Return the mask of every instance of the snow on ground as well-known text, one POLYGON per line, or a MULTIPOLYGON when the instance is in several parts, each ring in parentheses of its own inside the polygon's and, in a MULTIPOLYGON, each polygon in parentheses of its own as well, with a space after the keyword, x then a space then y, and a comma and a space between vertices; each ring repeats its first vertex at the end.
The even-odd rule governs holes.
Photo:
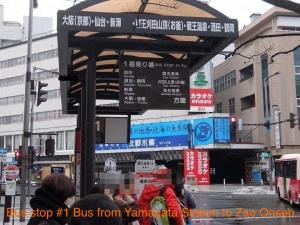
POLYGON ((259 187, 255 186, 250 186, 246 187, 243 187, 232 192, 232 194, 247 195, 272 195, 276 194, 275 190, 272 191, 268 188, 270 187, 263 186, 259 187))

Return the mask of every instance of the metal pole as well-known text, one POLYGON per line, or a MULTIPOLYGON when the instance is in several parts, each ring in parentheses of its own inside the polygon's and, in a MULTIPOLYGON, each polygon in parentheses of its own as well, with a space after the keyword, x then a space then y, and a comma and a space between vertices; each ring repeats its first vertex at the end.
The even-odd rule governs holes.
MULTIPOLYGON (((30 123, 30 133, 32 134, 33 132, 33 124, 34 116, 33 118, 34 112, 34 107, 36 94, 35 96, 35 81, 31 81, 33 82, 31 88, 31 104, 30 123)), ((31 163, 32 157, 31 159, 32 153, 33 152, 28 152, 29 157, 28 158, 28 166, 29 164, 28 173, 28 190, 27 194, 29 198, 31 195, 31 191, 30 189, 31 183, 32 167, 31 169, 32 161, 31 163)), ((30 135, 30 146, 34 147, 33 146, 33 136, 34 135, 30 135)), ((35 69, 33 66, 33 76, 35 72, 35 69)), ((30 150, 33 151, 33 149, 30 150)))
POLYGON ((80 196, 81 198, 85 196, 86 194, 86 188, 85 190, 86 184, 85 180, 86 172, 86 154, 85 133, 86 119, 85 121, 86 115, 86 89, 86 83, 84 79, 82 82, 81 98, 80 107, 80 129, 81 135, 80 133, 81 139, 81 150, 80 155, 81 153, 80 166, 80 177, 78 178, 80 182, 80 196))
POLYGON ((85 185, 86 183, 86 194, 88 194, 94 185, 95 175, 95 158, 96 128, 95 124, 96 106, 96 55, 94 51, 95 47, 91 46, 90 51, 87 69, 86 82, 86 112, 85 117, 86 115, 85 122, 85 147, 84 151, 86 151, 86 163, 85 161, 86 167, 86 176, 81 178, 86 179, 85 185))
MULTIPOLYGON (((30 135, 29 132, 29 113, 30 109, 31 77, 31 65, 32 43, 32 28, 33 6, 33 1, 35 0, 30 0, 29 9, 29 23, 28 30, 27 53, 27 66, 25 84, 25 92, 24 97, 25 95, 24 106, 23 128, 22 147, 22 152, 21 159, 22 157, 21 172, 21 181, 20 202, 20 212, 25 211, 26 203, 26 181, 27 169, 28 145, 28 140, 30 135)), ((24 222, 25 220, 25 215, 22 213, 20 213, 20 222, 24 222)))

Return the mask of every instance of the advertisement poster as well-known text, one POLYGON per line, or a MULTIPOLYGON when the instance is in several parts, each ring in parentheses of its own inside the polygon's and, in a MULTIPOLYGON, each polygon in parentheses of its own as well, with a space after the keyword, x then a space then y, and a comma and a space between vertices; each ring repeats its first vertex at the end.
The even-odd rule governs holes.
POLYGON ((212 64, 213 63, 209 62, 206 64, 196 72, 190 76, 190 112, 214 112, 214 97, 212 85, 212 64))
POLYGON ((210 183, 210 175, 209 158, 209 154, 207 150, 199 150, 198 153, 198 164, 197 184, 200 185, 209 185, 210 183))
POLYGON ((196 184, 199 185, 209 185, 210 183, 210 174, 209 155, 208 150, 201 150, 189 149, 184 151, 184 174, 185 178, 191 178, 191 177, 195 178, 196 184))

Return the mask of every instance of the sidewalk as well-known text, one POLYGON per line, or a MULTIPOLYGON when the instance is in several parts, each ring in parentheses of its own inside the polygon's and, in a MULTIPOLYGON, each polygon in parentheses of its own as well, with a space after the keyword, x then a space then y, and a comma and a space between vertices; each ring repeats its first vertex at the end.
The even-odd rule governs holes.
POLYGON ((254 195, 258 194, 271 195, 276 194, 274 187, 273 186, 273 191, 270 191, 270 186, 268 185, 257 186, 249 185, 227 184, 229 185, 218 184, 214 184, 212 185, 185 185, 186 188, 192 192, 225 192, 233 194, 246 194, 244 195, 250 194, 254 194, 254 195))

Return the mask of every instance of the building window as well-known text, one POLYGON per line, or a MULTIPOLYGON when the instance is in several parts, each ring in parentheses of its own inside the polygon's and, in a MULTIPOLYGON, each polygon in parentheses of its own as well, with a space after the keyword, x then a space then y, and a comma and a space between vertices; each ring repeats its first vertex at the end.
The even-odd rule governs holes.
POLYGON ((230 98, 229 101, 229 112, 230 114, 234 114, 235 112, 235 98, 230 98))
POLYGON ((9 77, 11 78, 0 79, 0 87, 10 86, 14 85, 23 84, 24 82, 24 75, 19 75, 21 76, 9 77))
POLYGON ((7 136, 5 137, 6 139, 6 146, 5 146, 7 150, 7 152, 11 152, 12 150, 12 136, 7 136))
POLYGON ((24 99, 24 95, 17 95, 19 96, 15 96, 0 98, 0 106, 14 104, 19 104, 23 103, 24 99))
POLYGON ((0 136, 0 147, 4 148, 4 136, 0 136))
POLYGON ((216 113, 222 113, 222 103, 217 103, 216 106, 216 113))
POLYGON ((295 75, 296 91, 297 105, 298 117, 300 117, 300 48, 297 48, 294 52, 294 59, 295 75))
POLYGON ((75 135, 75 131, 66 131, 66 149, 69 150, 73 150, 74 148, 75 135))
MULTIPOLYGON (((33 75, 33 80, 37 80, 37 81, 50 79, 55 78, 57 78, 57 74, 55 74, 49 71, 43 71, 39 72, 34 72, 33 75)), ((55 70, 50 70, 54 72, 58 72, 58 69, 53 69, 55 70)))
POLYGON ((236 72, 234 71, 231 72, 215 80, 214 81, 214 87, 215 93, 219 93, 232 87, 236 85, 236 72))
MULTIPOLYGON (((32 55, 32 62, 45 60, 47 59, 54 58, 58 56, 58 49, 54 49, 50 50, 33 54, 32 55)), ((0 69, 2 68, 6 68, 13 67, 19 65, 25 64, 26 62, 26 57, 24 56, 20 56, 22 57, 19 57, 2 61, 0 61, 0 69)))
POLYGON ((253 94, 254 95, 247 96, 243 98, 241 98, 241 110, 244 110, 255 107, 255 95, 253 94))
POLYGON ((240 71, 240 82, 244 81, 253 77, 254 76, 254 72, 253 65, 253 64, 246 67, 241 70, 240 71))
POLYGON ((62 150, 66 149, 64 147, 64 132, 57 132, 56 143, 56 149, 58 150, 62 150))
POLYGON ((13 136, 14 140, 14 150, 17 149, 19 149, 19 147, 21 144, 21 136, 19 135, 15 135, 13 136))

